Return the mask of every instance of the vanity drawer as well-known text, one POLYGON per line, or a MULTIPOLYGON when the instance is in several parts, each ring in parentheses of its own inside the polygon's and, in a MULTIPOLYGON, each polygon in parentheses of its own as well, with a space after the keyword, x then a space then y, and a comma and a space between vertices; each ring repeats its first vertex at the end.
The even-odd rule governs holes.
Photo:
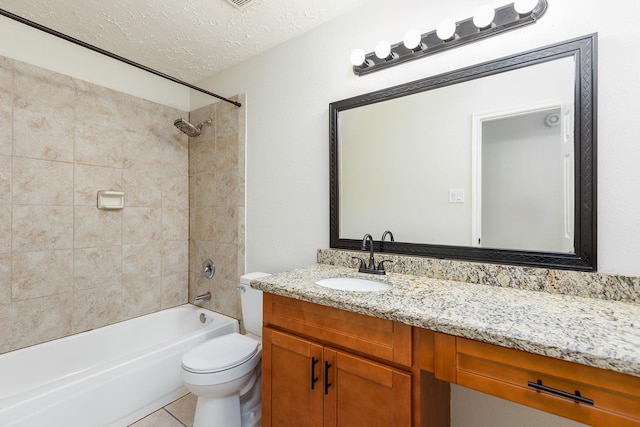
POLYGON ((411 326, 388 320, 360 314, 281 296, 265 293, 263 297, 263 313, 264 325, 293 333, 326 344, 374 359, 404 367, 411 367, 411 355, 412 330, 411 326))
POLYGON ((594 426, 640 426, 640 377, 636 377, 556 359, 461 338, 456 338, 455 376, 458 384, 526 405, 537 408, 584 423, 594 426))

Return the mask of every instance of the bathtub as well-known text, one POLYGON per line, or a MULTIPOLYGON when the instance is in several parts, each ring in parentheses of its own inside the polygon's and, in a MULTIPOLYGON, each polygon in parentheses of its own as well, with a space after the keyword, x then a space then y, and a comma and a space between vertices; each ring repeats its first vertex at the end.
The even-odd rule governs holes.
POLYGON ((37 426, 126 426, 188 393, 181 380, 181 357, 184 352, 209 338, 238 331, 238 320, 192 305, 181 306, 78 334, 0 355, 0 426, 30 427, 37 426), (205 324, 200 321, 201 313, 205 316, 205 324))

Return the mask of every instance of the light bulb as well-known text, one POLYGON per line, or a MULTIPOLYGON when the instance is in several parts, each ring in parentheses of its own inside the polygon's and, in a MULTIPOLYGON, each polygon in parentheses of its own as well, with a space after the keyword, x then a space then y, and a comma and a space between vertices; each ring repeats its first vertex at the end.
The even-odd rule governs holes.
POLYGON ((390 44, 387 41, 383 40, 379 42, 378 43, 375 48, 375 54, 378 58, 383 59, 385 59, 390 56, 391 50, 390 44))
POLYGON ((473 22, 476 27, 480 29, 484 29, 490 27, 495 17, 495 9, 488 5, 484 5, 477 8, 474 14, 473 18, 473 22))
POLYGON ((535 8, 538 4, 538 0, 516 0, 514 4, 514 8, 517 13, 522 16, 530 14, 535 8))
POLYGON ((444 20, 437 26, 436 30, 436 34, 439 39, 446 41, 452 39, 455 35, 456 28, 456 24, 453 20, 448 18, 444 20))
POLYGON ((405 35, 403 40, 404 46, 408 49, 412 50, 419 46, 421 42, 421 35, 417 30, 413 29, 408 31, 405 35))
POLYGON ((350 58, 351 62, 354 66, 358 66, 362 65, 365 61, 365 52, 361 49, 354 49, 351 53, 350 58))

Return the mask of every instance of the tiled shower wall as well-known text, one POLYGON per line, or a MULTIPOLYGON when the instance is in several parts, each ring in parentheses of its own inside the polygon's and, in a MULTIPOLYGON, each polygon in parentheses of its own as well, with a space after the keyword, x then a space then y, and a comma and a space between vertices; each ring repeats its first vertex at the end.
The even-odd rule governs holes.
POLYGON ((189 214, 188 138, 173 126, 173 121, 187 113, 0 56, 0 353, 90 329, 187 302, 189 214), (121 190, 125 192, 124 210, 106 211, 96 209, 97 190, 121 190))
POLYGON ((189 138, 190 220, 190 263, 189 292, 191 302, 195 295, 212 292, 212 299, 201 305, 235 318, 240 318, 238 282, 240 275, 244 274, 245 261, 245 193, 245 95, 240 95, 231 99, 241 102, 241 108, 225 102, 218 102, 191 112, 189 121, 195 125, 211 117, 213 125, 204 127, 200 136, 189 138), (202 277, 202 262, 210 258, 216 266, 215 277, 210 280, 202 277))

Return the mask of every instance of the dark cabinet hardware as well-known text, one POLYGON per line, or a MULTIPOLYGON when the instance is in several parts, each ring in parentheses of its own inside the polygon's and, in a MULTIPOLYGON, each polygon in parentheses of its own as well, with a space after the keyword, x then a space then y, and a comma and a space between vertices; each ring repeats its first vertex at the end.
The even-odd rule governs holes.
POLYGON ((315 365, 320 361, 314 357, 312 357, 311 360, 311 389, 314 390, 315 388, 315 383, 319 380, 315 375, 315 365))
POLYGON ((329 362, 325 361, 324 383, 324 394, 327 395, 329 387, 332 385, 329 381, 329 370, 332 365, 329 362))
POLYGON ((574 394, 543 385, 542 380, 538 379, 536 383, 529 381, 528 386, 533 388, 539 391, 542 391, 561 396, 578 402, 583 403, 590 405, 594 405, 594 401, 585 397, 581 396, 581 394, 577 389, 574 394))

